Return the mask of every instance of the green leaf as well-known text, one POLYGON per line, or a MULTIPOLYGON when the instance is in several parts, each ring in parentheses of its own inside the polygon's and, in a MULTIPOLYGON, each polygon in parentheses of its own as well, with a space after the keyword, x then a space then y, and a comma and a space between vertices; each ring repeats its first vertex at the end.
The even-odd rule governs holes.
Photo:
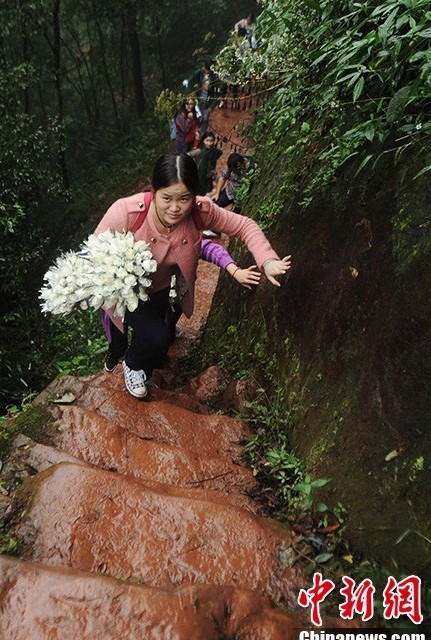
POLYGON ((364 135, 371 143, 374 138, 375 134, 375 127, 370 123, 364 131, 364 135))
POLYGON ((427 51, 419 51, 410 56, 409 61, 411 63, 417 62, 418 60, 425 59, 425 60, 428 59, 429 55, 429 52, 427 51))
POLYGON ((431 170, 431 164, 425 167, 415 175, 413 179, 417 179, 418 178, 431 170))
POLYGON ((330 482, 330 478, 320 478, 320 479, 313 480, 311 484, 313 488, 318 488, 326 485, 326 484, 330 482))
MULTIPOLYGON (((313 59, 312 66, 317 65, 321 62, 326 58, 331 55, 331 51, 327 51, 322 54, 323 55, 318 56, 314 61, 313 59)), ((314 55, 312 52, 312 56, 314 55)))
POLYGON ((311 492, 311 484, 307 483, 297 483, 294 488, 296 491, 300 493, 304 493, 305 495, 309 495, 311 492))
POLYGON ((396 25, 396 29, 397 31, 401 29, 404 25, 408 23, 409 19, 410 18, 406 15, 403 15, 397 20, 396 25))
POLYGON ((328 552, 326 553, 322 553, 315 557, 315 561, 320 564, 326 563, 328 561, 333 557, 333 553, 328 552))
POLYGON ((388 453, 385 457, 385 461, 388 462, 395 458, 399 455, 399 452, 396 450, 392 450, 392 451, 388 453))
POLYGON ((383 46, 386 46, 388 35, 388 30, 384 25, 378 28, 378 35, 379 37, 382 41, 383 46))
POLYGON ((386 37, 388 33, 389 28, 392 27, 393 24, 395 20, 395 18, 399 10, 399 6, 393 10, 387 18, 382 26, 383 31, 386 33, 386 37))
POLYGON ((361 73, 356 71, 348 74, 339 78, 337 78, 336 83, 341 83, 349 79, 349 85, 354 83, 361 73))
POLYGON ((370 161, 373 156, 373 155, 371 152, 369 155, 364 158, 359 166, 356 170, 355 176, 357 176, 362 170, 365 166, 370 161))
POLYGON ((411 532, 411 530, 410 529, 406 529, 399 537, 395 542, 396 545, 401 543, 411 532))
POLYGON ((388 105, 386 113, 388 123, 394 123, 398 121, 403 114, 408 103, 411 91, 411 86, 407 85, 398 90, 391 99, 388 105))
POLYGON ((357 82, 356 82, 353 93, 353 102, 356 102, 362 93, 363 91, 365 81, 363 76, 361 76, 357 82))
POLYGON ((323 513, 327 511, 328 510, 328 506, 326 504, 322 503, 318 503, 316 506, 316 511, 320 513, 323 513))

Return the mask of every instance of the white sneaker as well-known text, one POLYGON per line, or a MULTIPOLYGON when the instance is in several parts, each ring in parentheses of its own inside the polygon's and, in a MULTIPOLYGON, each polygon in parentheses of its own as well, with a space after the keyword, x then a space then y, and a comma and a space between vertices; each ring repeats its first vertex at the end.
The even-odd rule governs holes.
POLYGON ((144 370, 135 370, 131 369, 123 362, 124 375, 126 388, 131 395, 137 398, 142 398, 146 396, 148 392, 147 388, 145 384, 146 380, 146 376, 144 370))

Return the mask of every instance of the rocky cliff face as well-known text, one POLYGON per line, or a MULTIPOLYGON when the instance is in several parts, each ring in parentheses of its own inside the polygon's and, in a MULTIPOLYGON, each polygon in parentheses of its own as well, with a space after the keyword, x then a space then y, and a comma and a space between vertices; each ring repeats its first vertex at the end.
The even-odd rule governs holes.
MULTIPOLYGON (((348 534, 356 547, 390 565, 393 558, 408 570, 430 575, 431 502, 428 491, 431 478, 430 444, 431 382, 431 276, 429 207, 431 199, 431 186, 426 176, 414 181, 414 159, 404 159, 406 164, 397 167, 380 165, 374 174, 356 176, 347 172, 320 199, 305 209, 288 202, 278 225, 269 236, 280 254, 293 253, 294 265, 290 279, 278 291, 264 284, 256 295, 235 296, 231 285, 216 292, 215 311, 207 327, 205 349, 209 342, 230 338, 220 317, 228 315, 235 330, 236 349, 252 350, 264 334, 277 358, 278 374, 286 387, 292 384, 292 366, 284 345, 287 341, 300 359, 300 386, 304 403, 303 416, 291 430, 291 440, 315 476, 333 478, 326 488, 326 499, 334 504, 339 500, 350 510, 348 534)), ((274 167, 261 167, 261 171, 274 171, 274 167)))

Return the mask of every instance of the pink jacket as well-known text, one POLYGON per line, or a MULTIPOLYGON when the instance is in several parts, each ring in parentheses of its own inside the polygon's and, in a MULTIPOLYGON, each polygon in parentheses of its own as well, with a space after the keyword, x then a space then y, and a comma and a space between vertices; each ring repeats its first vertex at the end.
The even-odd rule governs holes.
MULTIPOLYGON (((169 250, 185 279, 188 286, 188 291, 181 303, 182 308, 187 317, 191 316, 194 306, 194 286, 198 261, 201 254, 202 231, 195 224, 193 217, 189 215, 170 236, 156 233, 150 224, 149 217, 146 217, 142 225, 135 233, 136 240, 144 240, 149 244, 155 260, 161 265, 169 250)), ((278 255, 274 251, 258 225, 251 219, 219 207, 209 198, 205 196, 197 196, 195 206, 205 228, 222 232, 232 237, 237 237, 242 240, 253 255, 259 268, 269 259, 278 259, 278 255)), ((144 206, 144 195, 140 193, 116 201, 108 210, 95 230, 96 235, 108 229, 119 231, 126 231, 130 229, 144 206)), ((117 318, 111 318, 118 328, 123 331, 122 322, 117 318)))

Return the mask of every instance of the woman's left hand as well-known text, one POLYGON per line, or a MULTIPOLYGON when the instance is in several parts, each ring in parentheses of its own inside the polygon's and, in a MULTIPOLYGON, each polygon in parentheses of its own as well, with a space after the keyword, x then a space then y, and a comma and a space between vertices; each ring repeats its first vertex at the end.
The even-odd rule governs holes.
POLYGON ((252 266, 246 269, 236 268, 232 275, 232 276, 237 282, 246 288, 250 289, 254 286, 258 286, 260 279, 260 273, 258 270, 256 265, 252 265, 252 266))
POLYGON ((287 273, 291 267, 291 256, 289 255, 280 260, 276 259, 268 261, 263 268, 265 274, 269 281, 274 285, 279 287, 281 283, 276 280, 277 276, 283 275, 287 273))

